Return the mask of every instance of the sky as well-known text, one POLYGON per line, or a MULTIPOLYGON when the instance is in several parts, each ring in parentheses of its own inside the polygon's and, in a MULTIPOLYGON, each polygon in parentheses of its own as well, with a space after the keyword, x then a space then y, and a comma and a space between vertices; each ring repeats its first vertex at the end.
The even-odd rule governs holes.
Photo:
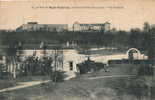
POLYGON ((124 30, 129 30, 132 28, 141 28, 143 27, 143 23, 147 21, 151 24, 155 24, 155 0, 0 0, 0 29, 15 29, 21 25, 28 22, 29 21, 36 21, 41 24, 69 24, 70 29, 71 28, 73 23, 77 21, 80 23, 99 23, 110 22, 112 28, 114 27, 119 30, 119 29, 124 30))

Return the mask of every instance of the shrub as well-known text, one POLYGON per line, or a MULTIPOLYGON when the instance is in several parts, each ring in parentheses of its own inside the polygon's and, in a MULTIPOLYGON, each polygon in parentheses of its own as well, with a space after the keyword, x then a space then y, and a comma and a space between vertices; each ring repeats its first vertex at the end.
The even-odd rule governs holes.
POLYGON ((53 72, 52 72, 50 76, 52 81, 55 82, 62 82, 64 79, 64 72, 59 71, 55 71, 53 72))
POLYGON ((11 75, 11 73, 7 72, 7 67, 5 65, 1 64, 0 65, 0 79, 8 79, 11 75))
POLYGON ((152 65, 145 64, 141 64, 141 65, 138 71, 138 75, 141 76, 146 76, 144 75, 149 76, 153 76, 154 74, 154 69, 152 65))
POLYGON ((77 65, 79 69, 80 73, 80 74, 84 74, 90 72, 91 72, 94 71, 92 72, 97 71, 104 68, 106 71, 105 66, 105 64, 101 63, 99 63, 89 60, 86 61, 82 63, 77 65))

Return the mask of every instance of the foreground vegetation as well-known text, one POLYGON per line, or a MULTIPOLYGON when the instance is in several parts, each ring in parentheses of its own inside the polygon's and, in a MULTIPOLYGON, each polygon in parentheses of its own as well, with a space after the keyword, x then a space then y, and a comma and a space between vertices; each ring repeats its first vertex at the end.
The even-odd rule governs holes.
POLYGON ((151 76, 145 75, 137 75, 133 77, 112 77, 106 78, 102 77, 97 79, 90 79, 90 77, 97 77, 109 75, 136 75, 134 74, 138 72, 135 72, 134 67, 136 67, 137 66, 127 65, 122 65, 121 67, 117 66, 111 66, 110 71, 108 72, 100 71, 83 75, 81 75, 74 79, 67 81, 61 82, 57 82, 59 83, 55 84, 52 82, 22 89, 16 90, 13 91, 0 93, 0 99, 3 100, 154 100, 155 98, 155 78, 151 76))
MULTIPOLYGON (((0 99, 3 100, 151 100, 150 92, 148 85, 143 81, 146 81, 142 78, 138 78, 134 77, 136 78, 109 78, 92 80, 84 79, 76 79, 68 81, 64 81, 66 82, 56 84, 56 85, 52 83, 44 84, 36 86, 18 90, 10 92, 8 92, 0 94, 0 99)), ((153 100, 154 97, 152 97, 152 100, 153 100)), ((155 87, 155 86, 153 87, 154 89, 155 87)))

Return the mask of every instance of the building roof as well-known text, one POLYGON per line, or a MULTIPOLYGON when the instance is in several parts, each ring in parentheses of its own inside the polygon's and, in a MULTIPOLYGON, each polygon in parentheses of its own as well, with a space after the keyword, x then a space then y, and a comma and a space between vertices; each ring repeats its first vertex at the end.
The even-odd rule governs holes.
POLYGON ((102 23, 104 24, 100 23, 96 23, 98 24, 78 24, 81 26, 104 26, 106 24, 102 23))
MULTIPOLYGON (((68 26, 68 24, 31 24, 32 25, 42 26, 49 27, 49 26, 52 27, 64 26, 68 26)), ((22 27, 24 25, 25 26, 26 25, 30 25, 30 24, 23 24, 22 27)), ((20 26, 20 27, 21 27, 21 26, 20 26)))
POLYGON ((104 26, 105 24, 106 23, 101 24, 103 23, 98 23, 96 24, 91 24, 89 25, 98 26, 104 26))
POLYGON ((38 22, 26 22, 28 23, 23 25, 31 24, 44 25, 69 25, 67 24, 38 24, 38 22))
POLYGON ((90 26, 90 24, 78 24, 81 26, 90 26))
POLYGON ((27 22, 27 24, 38 24, 38 22, 27 22))

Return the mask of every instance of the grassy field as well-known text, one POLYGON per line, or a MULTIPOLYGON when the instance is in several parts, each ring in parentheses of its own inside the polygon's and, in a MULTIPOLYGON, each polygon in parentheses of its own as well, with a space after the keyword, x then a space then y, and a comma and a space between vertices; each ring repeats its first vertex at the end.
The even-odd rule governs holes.
POLYGON ((79 77, 92 77, 101 76, 116 75, 136 75, 138 72, 137 71, 140 66, 136 65, 128 64, 119 64, 117 65, 111 65, 108 67, 106 68, 108 68, 108 72, 104 72, 104 70, 102 70, 98 72, 96 72, 85 74, 79 77))
POLYGON ((0 80, 0 89, 2 89, 14 86, 16 85, 16 81, 14 80, 0 80))
MULTIPOLYGON (((50 77, 48 76, 21 76, 23 77, 18 77, 15 79, 10 79, 12 78, 8 79, 0 79, 0 89, 8 88, 11 87, 19 85, 18 84, 18 82, 26 82, 35 81, 46 80, 50 80, 50 77)), ((1 100, 1 99, 0 98, 0 100, 1 100)))
POLYGON ((150 100, 148 94, 148 90, 145 83, 143 78, 137 77, 126 77, 121 78, 121 77, 97 79, 93 80, 87 78, 91 77, 95 77, 109 75, 113 73, 113 75, 124 74, 132 74, 133 71, 128 69, 132 69, 128 67, 135 67, 130 65, 126 68, 122 68, 127 66, 123 65, 119 67, 115 67, 110 70, 110 72, 102 72, 90 73, 85 75, 79 76, 77 78, 67 81, 60 83, 55 84, 52 82, 22 89, 17 90, 8 92, 0 93, 0 100, 150 100))
MULTIPOLYGON (((36 86, 18 90, 10 92, 5 92, 7 93, 0 94, 0 100, 140 100, 133 94, 137 91, 139 91, 139 87, 138 89, 130 88, 128 85, 129 82, 132 82, 136 80, 136 78, 108 78, 104 79, 90 80, 83 79, 79 78, 81 79, 75 79, 68 81, 66 81, 62 83, 58 83, 55 85, 51 82, 47 84, 44 84, 36 86)), ((146 98, 144 99, 139 99, 142 100, 150 100, 146 98)))

